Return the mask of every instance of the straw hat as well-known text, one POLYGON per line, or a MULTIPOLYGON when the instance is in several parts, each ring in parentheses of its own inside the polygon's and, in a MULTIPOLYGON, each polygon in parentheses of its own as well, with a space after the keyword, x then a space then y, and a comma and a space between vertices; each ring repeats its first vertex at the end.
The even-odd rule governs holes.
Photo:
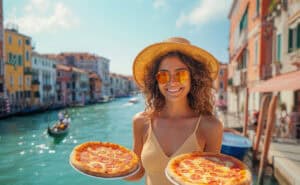
POLYGON ((194 59, 199 62, 205 63, 210 71, 212 79, 216 79, 219 69, 219 63, 217 59, 212 55, 208 52, 196 46, 191 45, 189 41, 183 38, 177 37, 172 37, 162 42, 156 43, 149 46, 142 50, 137 56, 134 61, 133 66, 133 76, 137 84, 140 88, 144 88, 144 79, 147 65, 152 62, 156 59, 162 56, 171 51, 178 51, 193 58, 194 59))

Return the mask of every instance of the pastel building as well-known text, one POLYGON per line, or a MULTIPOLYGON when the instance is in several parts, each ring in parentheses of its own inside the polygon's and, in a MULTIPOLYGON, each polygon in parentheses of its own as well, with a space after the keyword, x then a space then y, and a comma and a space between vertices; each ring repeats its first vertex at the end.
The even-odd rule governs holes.
MULTIPOLYGON (((273 44, 272 53, 272 59, 268 66, 269 76, 275 77, 274 76, 282 74, 300 70, 300 0, 288 0, 286 1, 274 1, 271 5, 269 9, 269 13, 267 18, 269 22, 273 24, 272 33, 273 31, 272 40, 273 44)), ((279 98, 280 102, 286 104, 288 112, 291 112, 293 107, 300 107, 300 90, 296 91, 284 91, 280 92, 279 98)))
POLYGON ((32 83, 33 89, 36 89, 36 85, 38 87, 36 91, 34 93, 35 100, 35 104, 42 106, 47 106, 55 104, 57 99, 56 98, 56 75, 57 77, 56 71, 56 67, 57 61, 53 59, 48 58, 36 52, 33 52, 32 57, 32 73, 33 71, 32 79, 32 83))
POLYGON ((65 65, 74 67, 85 70, 85 71, 90 72, 96 72, 99 77, 102 83, 100 84, 102 85, 101 90, 101 97, 107 97, 111 96, 110 91, 110 87, 109 68, 110 60, 104 57, 103 57, 93 54, 81 52, 64 52, 56 55, 52 54, 53 55, 48 55, 48 57, 54 57, 58 59, 59 63, 65 65))

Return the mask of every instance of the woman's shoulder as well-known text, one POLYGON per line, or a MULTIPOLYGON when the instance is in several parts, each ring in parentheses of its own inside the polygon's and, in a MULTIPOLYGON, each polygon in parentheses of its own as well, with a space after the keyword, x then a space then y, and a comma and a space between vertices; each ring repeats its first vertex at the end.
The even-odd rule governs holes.
POLYGON ((136 113, 133 118, 133 123, 135 127, 144 127, 144 128, 149 125, 150 119, 149 114, 147 114, 147 113, 143 111, 143 112, 136 113))
POLYGON ((206 128, 209 129, 223 129, 223 124, 218 118, 213 115, 204 115, 206 116, 202 116, 201 125, 206 128))

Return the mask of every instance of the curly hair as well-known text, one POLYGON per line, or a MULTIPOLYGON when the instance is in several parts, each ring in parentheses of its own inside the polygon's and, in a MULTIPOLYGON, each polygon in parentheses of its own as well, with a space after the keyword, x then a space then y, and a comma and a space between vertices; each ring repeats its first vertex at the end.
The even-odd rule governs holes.
POLYGON ((156 59, 146 67, 145 80, 145 86, 142 90, 145 97, 146 103, 145 111, 151 115, 152 115, 161 111, 165 104, 165 97, 161 93, 159 89, 157 80, 154 80, 159 69, 160 64, 165 58, 172 57, 178 57, 188 68, 190 72, 191 82, 191 88, 188 94, 188 103, 192 110, 199 114, 206 115, 212 115, 214 98, 212 91, 213 87, 213 80, 210 75, 210 71, 204 63, 196 61, 195 59, 178 51, 172 51, 156 59))

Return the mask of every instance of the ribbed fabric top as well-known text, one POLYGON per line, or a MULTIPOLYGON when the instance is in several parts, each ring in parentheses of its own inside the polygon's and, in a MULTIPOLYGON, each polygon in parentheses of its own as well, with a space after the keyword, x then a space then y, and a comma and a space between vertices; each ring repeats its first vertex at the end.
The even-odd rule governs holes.
POLYGON ((161 147, 154 133, 152 128, 152 124, 150 118, 149 121, 148 138, 144 144, 141 155, 141 160, 145 169, 146 179, 146 185, 173 185, 167 178, 165 175, 165 169, 168 162, 172 157, 185 153, 196 151, 203 151, 203 146, 199 146, 196 135, 196 131, 199 125, 201 119, 201 115, 196 124, 194 131, 192 133, 183 143, 171 156, 167 156, 161 147))

